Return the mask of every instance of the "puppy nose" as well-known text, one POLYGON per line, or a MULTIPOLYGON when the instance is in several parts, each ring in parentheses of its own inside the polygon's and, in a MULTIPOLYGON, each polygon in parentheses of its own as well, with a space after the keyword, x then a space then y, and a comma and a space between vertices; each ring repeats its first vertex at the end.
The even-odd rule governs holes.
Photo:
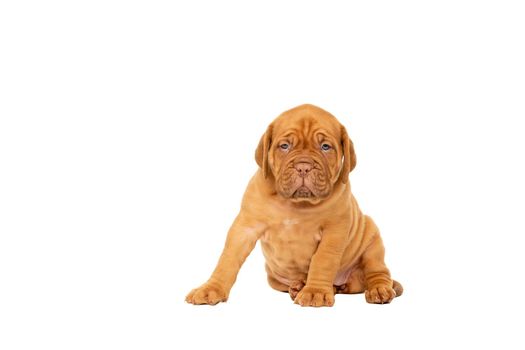
POLYGON ((308 173, 312 168, 312 164, 307 162, 297 162, 294 167, 301 177, 302 176, 306 176, 308 173))

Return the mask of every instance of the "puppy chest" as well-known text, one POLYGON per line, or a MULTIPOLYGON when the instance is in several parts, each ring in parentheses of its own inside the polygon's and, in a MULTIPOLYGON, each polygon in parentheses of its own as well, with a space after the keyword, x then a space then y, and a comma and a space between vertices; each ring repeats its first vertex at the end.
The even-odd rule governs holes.
POLYGON ((261 239, 261 244, 264 255, 268 264, 276 268, 288 270, 307 270, 311 259, 317 248, 321 239, 321 232, 318 226, 300 222, 298 219, 286 219, 276 225, 270 226, 261 239))

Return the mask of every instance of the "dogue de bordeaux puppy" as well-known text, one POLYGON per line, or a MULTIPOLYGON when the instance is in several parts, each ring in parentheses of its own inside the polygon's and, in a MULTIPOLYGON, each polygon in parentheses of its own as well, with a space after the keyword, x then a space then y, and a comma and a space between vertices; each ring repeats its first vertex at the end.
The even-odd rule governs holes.
POLYGON ((303 306, 333 306, 335 294, 365 293, 366 302, 380 304, 388 303, 403 292, 402 285, 393 280, 384 261, 384 247, 378 228, 372 219, 362 213, 352 193, 348 177, 356 163, 354 148, 345 128, 333 115, 318 107, 311 105, 302 105, 282 113, 270 124, 261 139, 255 153, 255 158, 259 168, 249 183, 243 198, 241 208, 228 233, 224 249, 216 267, 208 281, 188 294, 185 301, 192 304, 215 304, 226 301, 241 266, 256 244, 260 240, 265 259, 268 281, 271 287, 279 291, 288 292, 296 304, 303 306))

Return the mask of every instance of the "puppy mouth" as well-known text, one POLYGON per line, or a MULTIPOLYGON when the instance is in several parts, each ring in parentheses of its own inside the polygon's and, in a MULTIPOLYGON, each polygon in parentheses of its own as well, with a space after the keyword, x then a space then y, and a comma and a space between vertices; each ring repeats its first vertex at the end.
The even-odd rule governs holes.
POLYGON ((314 195, 312 191, 307 187, 303 185, 304 186, 300 186, 293 194, 292 197, 295 198, 310 198, 314 197, 314 195))
POLYGON ((313 160, 308 162, 313 166, 309 169, 297 169, 295 163, 291 162, 284 168, 277 178, 277 191, 282 197, 287 198, 295 202, 304 202, 315 203, 327 197, 330 193, 330 185, 328 181, 328 175, 324 170, 320 163, 313 160))

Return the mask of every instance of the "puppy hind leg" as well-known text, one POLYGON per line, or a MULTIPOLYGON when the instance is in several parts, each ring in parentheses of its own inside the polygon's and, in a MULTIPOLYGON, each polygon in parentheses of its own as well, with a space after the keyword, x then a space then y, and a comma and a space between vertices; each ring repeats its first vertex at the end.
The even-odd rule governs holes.
POLYGON ((291 281, 289 286, 281 282, 269 273, 267 275, 268 282, 270 286, 274 289, 278 291, 290 293, 289 294, 292 300, 295 300, 295 298, 300 291, 301 291, 305 284, 305 281, 291 281))
POLYGON ((347 281, 342 285, 338 286, 334 286, 336 294, 357 294, 365 292, 366 286, 365 287, 364 274, 362 268, 356 267, 352 272, 347 281))
POLYGON ((282 283, 274 277, 269 273, 267 275, 267 279, 270 286, 274 289, 278 291, 285 292, 289 292, 289 286, 286 285, 282 283))

